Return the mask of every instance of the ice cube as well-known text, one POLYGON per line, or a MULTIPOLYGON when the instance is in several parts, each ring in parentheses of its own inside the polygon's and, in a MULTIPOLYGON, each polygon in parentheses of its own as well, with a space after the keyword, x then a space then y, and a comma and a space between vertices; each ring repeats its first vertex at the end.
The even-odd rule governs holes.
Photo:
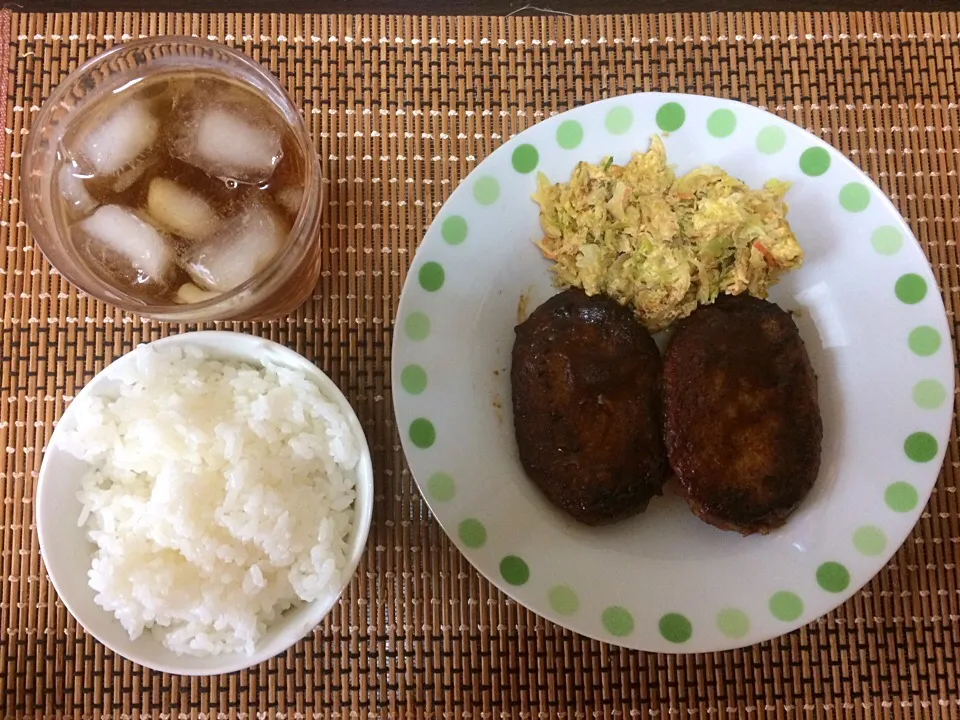
POLYGON ((205 289, 224 292, 233 289, 252 277, 272 259, 285 239, 286 229, 273 210, 258 204, 242 212, 231 220, 208 241, 198 245, 184 257, 185 268, 196 284, 205 289))
POLYGON ((131 165, 158 139, 159 123, 143 102, 130 102, 123 104, 82 136, 77 149, 81 157, 91 164, 95 172, 99 174, 112 175, 131 165))
POLYGON ((68 161, 61 168, 58 174, 58 188, 61 196, 67 205, 69 214, 76 216, 84 216, 96 209, 98 203, 88 192, 84 183, 84 175, 74 162, 68 161))
POLYGON ((173 250, 161 233, 130 210, 116 205, 107 205, 99 208, 76 226, 86 241, 86 248, 96 261, 107 265, 107 269, 116 274, 130 278, 131 282, 141 284, 150 281, 163 282, 173 268, 173 250))
POLYGON ((123 193, 134 185, 153 165, 154 161, 149 158, 140 158, 131 166, 117 175, 110 185, 110 189, 115 193, 123 193))
POLYGON ((212 176, 247 183, 259 184, 269 179, 282 156, 281 137, 280 130, 266 119, 255 115, 242 105, 230 103, 218 106, 202 105, 187 112, 187 116, 174 140, 173 149, 176 156, 212 176))
POLYGON ((217 297, 220 293, 203 290, 193 283, 185 283, 178 289, 174 299, 178 304, 192 304, 202 302, 217 297))
POLYGON ((147 198, 147 211, 152 218, 168 231, 187 240, 196 241, 207 239, 218 226, 218 215, 212 206, 200 195, 169 179, 157 177, 150 182, 147 198))

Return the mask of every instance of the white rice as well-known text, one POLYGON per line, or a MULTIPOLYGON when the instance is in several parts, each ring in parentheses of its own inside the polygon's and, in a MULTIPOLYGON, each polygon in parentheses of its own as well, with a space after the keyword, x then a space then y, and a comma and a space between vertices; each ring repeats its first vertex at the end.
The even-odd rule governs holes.
POLYGON ((151 630, 169 650, 185 654, 251 653, 268 626, 292 605, 338 595, 354 516, 355 472, 360 449, 343 413, 305 376, 277 366, 258 367, 210 359, 197 349, 140 347, 111 397, 92 398, 74 409, 79 427, 64 433, 62 448, 93 467, 82 480, 80 522, 96 547, 88 577, 98 605, 115 615, 133 639, 151 630))

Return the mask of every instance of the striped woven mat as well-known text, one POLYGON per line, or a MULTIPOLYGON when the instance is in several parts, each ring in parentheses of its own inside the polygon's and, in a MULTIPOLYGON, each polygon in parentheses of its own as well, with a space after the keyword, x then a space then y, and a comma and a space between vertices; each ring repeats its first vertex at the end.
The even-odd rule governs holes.
POLYGON ((163 14, 0 14, 0 42, 10 41, 2 121, 2 356, 0 360, 0 483, 3 493, 0 535, 0 707, 5 717, 111 716, 280 718, 799 717, 959 717, 960 545, 956 426, 938 486, 913 535, 880 574, 841 608, 797 632, 738 652, 670 657, 622 650, 569 633, 517 606, 479 576, 449 543, 424 506, 402 458, 390 402, 390 345, 394 313, 407 268, 428 223, 458 182, 497 145, 552 113, 615 94, 654 89, 705 93, 755 103, 809 129, 842 151, 876 180, 911 224, 941 285, 951 325, 960 300, 957 245, 960 150, 960 15, 763 14, 480 18, 163 14), (323 272, 314 299, 288 318, 234 327, 280 341, 315 360, 351 398, 371 442, 376 470, 375 516, 367 553, 345 596, 326 621, 289 652, 247 672, 200 680, 146 671, 108 652, 71 619, 44 576, 33 521, 33 494, 44 445, 65 404, 94 373, 139 342, 188 329, 140 320, 82 296, 52 272, 26 232, 18 202, 20 152, 39 106, 68 71, 100 50, 134 36, 191 33, 240 47, 274 72, 304 111, 331 188, 322 233, 323 272))

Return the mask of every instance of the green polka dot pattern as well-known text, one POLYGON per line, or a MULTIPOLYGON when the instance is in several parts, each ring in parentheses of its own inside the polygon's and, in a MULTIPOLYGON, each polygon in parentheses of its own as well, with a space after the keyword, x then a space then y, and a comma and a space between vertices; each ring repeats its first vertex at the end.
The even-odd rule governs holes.
POLYGON ((920 326, 911 331, 908 338, 908 344, 912 352, 919 356, 926 357, 934 355, 939 350, 941 343, 941 339, 939 333, 934 329, 928 326, 920 326))
POLYGON ((430 448, 434 443, 436 439, 436 431, 433 425, 429 420, 422 418, 418 418, 411 423, 409 431, 409 435, 411 440, 416 447, 423 449, 430 448))
POLYGON ((459 245, 463 243, 467 236, 468 229, 466 220, 460 216, 454 215, 445 219, 441 227, 441 234, 446 243, 453 245, 459 245))
POLYGON ((617 606, 612 606, 605 609, 602 614, 601 619, 603 626, 610 635, 617 637, 624 637, 629 635, 633 632, 635 623, 632 615, 625 608, 617 606))
POLYGON ((850 580, 850 575, 845 566, 837 562, 830 561, 821 564, 818 568, 816 574, 817 583, 823 589, 829 592, 836 593, 843 592, 849 586, 850 580))
POLYGON ((669 613, 660 618, 659 624, 659 629, 661 636, 669 642, 677 644, 681 644, 689 640, 692 635, 692 624, 684 615, 677 613, 669 613))
POLYGON ((427 383, 427 377, 423 366, 412 364, 405 367, 401 373, 401 384, 404 390, 413 395, 419 395, 426 389, 427 383))
POLYGON ((908 436, 904 443, 904 450, 908 458, 913 461, 919 463, 923 463, 928 462, 934 459, 938 452, 938 446, 937 442, 933 436, 926 432, 915 432, 908 436))
POLYGON ((573 120, 568 120, 561 123, 558 127, 556 134, 556 140, 558 145, 565 150, 571 150, 579 146, 583 139, 584 133, 582 125, 578 122, 573 120))
POLYGON ((747 616, 743 611, 733 608, 727 608, 720 611, 716 618, 716 624, 721 633, 727 637, 735 639, 739 639, 745 637, 749 631, 749 620, 747 616))
POLYGON ((428 337, 430 330, 430 324, 429 319, 423 312, 412 312, 407 318, 404 323, 404 331, 409 339, 416 341, 420 341, 424 340, 428 337))
POLYGON ((679 130, 683 125, 686 118, 686 114, 683 106, 676 102, 668 102, 661 106, 656 114, 656 122, 659 128, 665 132, 673 132, 679 130))
POLYGON ((917 505, 919 501, 918 493, 914 487, 908 483, 901 481, 890 484, 887 488, 884 495, 885 501, 888 507, 892 510, 899 513, 904 513, 912 511, 917 505))
POLYGON ((512 164, 515 170, 522 174, 527 174, 533 171, 537 167, 539 160, 539 155, 537 150, 532 144, 520 144, 514 151, 512 157, 512 164))
POLYGON ((459 523, 458 528, 458 534, 463 544, 470 548, 479 548, 486 544, 487 536, 487 532, 485 527, 478 519, 468 518, 459 523))
POLYGON ((573 615, 579 608, 579 599, 574 590, 566 585, 559 585, 551 588, 548 594, 548 600, 551 607, 554 611, 561 615, 568 616, 573 615))
POLYGON ((441 501, 449 501, 453 499, 455 495, 455 484, 453 479, 448 473, 442 472, 435 472, 428 478, 428 493, 435 499, 441 501))
POLYGON ((936 380, 930 379, 926 379, 918 382, 913 386, 912 396, 916 405, 922 409, 931 410, 939 408, 946 400, 947 392, 943 384, 936 380))
POLYGON ((790 622, 799 618, 803 612, 803 603, 799 596, 792 592, 786 591, 779 591, 770 598, 769 605, 770 612, 777 619, 786 622, 790 622))
POLYGON ((503 579, 511 585, 518 586, 525 584, 530 579, 530 571, 526 562, 518 556, 512 555, 508 555, 501 560, 500 565, 500 572, 503 579))
POLYGON ((727 109, 718 109, 710 114, 707 121, 707 129, 710 135, 719 138, 726 138, 733 134, 736 128, 736 117, 733 112, 727 109))
POLYGON ((868 207, 870 200, 870 193, 866 186, 858 182, 852 182, 843 186, 839 194, 839 200, 841 207, 849 212, 856 213, 862 212, 868 207))
POLYGON ((480 205, 489 206, 496 202, 500 196, 500 188, 499 184, 495 178, 489 176, 485 176, 478 179, 473 186, 473 196, 480 205))
POLYGON ((820 176, 826 173, 830 166, 830 156, 826 149, 819 147, 814 147, 806 149, 801 155, 799 163, 801 171, 805 174, 812 177, 820 176))
POLYGON ((613 135, 622 135, 628 132, 633 122, 633 112, 628 108, 623 106, 619 106, 611 109, 607 114, 605 118, 605 126, 607 131, 613 135))
POLYGON ((421 287, 428 292, 435 292, 443 286, 445 279, 445 274, 442 266, 435 262, 431 261, 423 264, 419 270, 418 277, 421 287))
POLYGON ((886 547, 886 539, 885 535, 881 529, 872 525, 866 525, 858 528, 853 535, 853 543, 858 552, 866 556, 872 557, 881 555, 886 547))
POLYGON ((871 244, 873 248, 878 254, 887 256, 895 254, 899 251, 903 244, 903 239, 901 233, 894 226, 883 226, 876 229, 871 236, 871 244))
POLYGON ((785 147, 786 141, 786 134, 782 128, 775 126, 769 126, 762 129, 758 134, 756 140, 756 147, 759 152, 766 155, 772 155, 779 152, 785 147))
POLYGON ((895 296, 902 302, 906 304, 916 304, 923 300, 927 292, 927 288, 926 281, 919 275, 912 273, 908 273, 901 276, 897 281, 895 285, 895 296))

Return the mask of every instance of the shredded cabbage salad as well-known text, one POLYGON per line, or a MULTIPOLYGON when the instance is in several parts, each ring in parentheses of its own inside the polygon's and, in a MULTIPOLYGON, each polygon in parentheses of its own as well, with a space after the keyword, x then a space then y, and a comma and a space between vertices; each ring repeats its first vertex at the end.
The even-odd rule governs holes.
POLYGON ((537 244, 546 257, 552 259, 556 285, 581 287, 589 295, 602 293, 633 307, 642 323, 654 332, 691 313, 700 304, 712 303, 719 293, 738 294, 745 292, 763 298, 784 272, 800 266, 804 255, 786 219, 787 207, 783 199, 790 185, 773 179, 760 189, 752 189, 715 166, 703 166, 677 178, 667 164, 665 149, 659 137, 654 136, 647 152, 636 152, 625 166, 615 165, 609 157, 595 165, 579 162, 568 182, 552 184, 541 172, 533 199, 539 204, 543 237, 537 244))

